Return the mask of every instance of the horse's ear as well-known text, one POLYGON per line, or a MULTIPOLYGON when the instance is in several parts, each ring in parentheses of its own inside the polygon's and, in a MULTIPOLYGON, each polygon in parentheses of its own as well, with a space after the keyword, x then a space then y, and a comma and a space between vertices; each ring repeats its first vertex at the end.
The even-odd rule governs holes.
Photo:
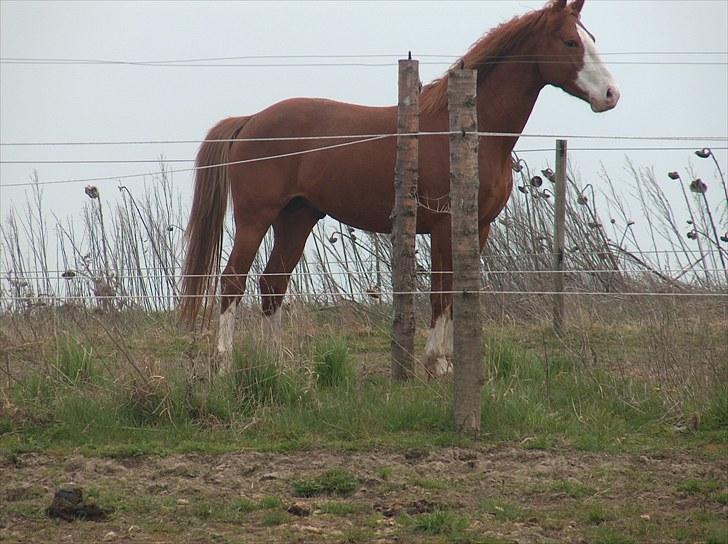
POLYGON ((552 0, 551 3, 551 7, 557 9, 563 9, 565 8, 567 4, 567 0, 552 0))
POLYGON ((585 0, 574 0, 571 4, 570 6, 574 13, 579 14, 580 14, 581 11, 583 7, 584 3, 585 0))

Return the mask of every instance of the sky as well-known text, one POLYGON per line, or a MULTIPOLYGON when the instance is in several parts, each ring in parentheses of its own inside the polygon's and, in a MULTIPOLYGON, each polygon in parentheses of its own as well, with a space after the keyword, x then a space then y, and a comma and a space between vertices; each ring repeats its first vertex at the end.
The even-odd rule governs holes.
MULTIPOLYGON (((421 61, 420 72, 423 83, 437 77, 484 32, 513 16, 544 6, 541 1, 405 2, 22 2, 0 1, 0 143, 200 140, 220 118, 253 113, 275 102, 292 96, 314 96, 372 105, 395 104, 397 96, 397 60, 410 52, 421 61), (378 66, 150 66, 123 64, 15 64, 8 58, 97 59, 113 61, 157 61, 268 55, 276 58, 217 61, 210 64, 369 63, 378 66), (346 55, 384 55, 368 58, 350 58, 346 55), (327 57, 302 59, 301 55, 327 57)), ((595 115, 588 105, 554 88, 545 88, 524 132, 567 135, 592 134, 615 136, 728 136, 728 1, 587 0, 581 16, 620 87, 622 98, 616 110, 595 115)), ((152 145, 47 146, 0 146, 0 221, 11 208, 23 205, 28 188, 7 186, 28 181, 35 170, 41 182, 102 177, 106 180, 93 182, 107 198, 117 192, 118 176, 157 171, 154 163, 94 164, 50 164, 37 161, 101 160, 154 161, 161 156, 174 160, 193 160, 198 144, 159 143, 152 145), (26 161, 30 164, 11 164, 7 161, 26 161)), ((595 143, 569 138, 571 165, 586 183, 600 184, 598 173, 603 165, 617 183, 627 176, 624 157, 628 156, 639 166, 654 166, 659 175, 691 165, 707 182, 717 179, 712 163, 695 158, 690 150, 628 151, 575 151, 580 147, 595 147, 595 143)), ((84 182, 43 186, 45 205, 59 217, 76 214, 84 203, 84 182)), ((628 142, 649 147, 726 147, 727 143, 695 139, 689 142, 628 142)), ((192 173, 181 172, 172 176, 184 199, 191 201, 192 173)), ((536 168, 553 165, 553 151, 522 155, 536 168)), ((554 139, 536 140, 522 138, 516 149, 553 148, 554 139)), ((141 191, 145 178, 124 180, 129 189, 141 191)), ((724 171, 728 170, 728 152, 714 151, 724 171)), ((599 141, 598 147, 624 147, 625 142, 599 141)), ((721 189, 713 182, 708 193, 716 199, 721 189)), ((192 167, 191 163, 171 163, 172 169, 192 167)))

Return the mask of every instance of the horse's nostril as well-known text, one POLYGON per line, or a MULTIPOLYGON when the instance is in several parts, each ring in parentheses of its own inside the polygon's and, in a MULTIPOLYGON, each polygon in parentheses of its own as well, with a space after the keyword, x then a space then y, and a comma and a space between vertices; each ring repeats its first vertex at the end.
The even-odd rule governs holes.
POLYGON ((611 87, 607 89, 606 97, 608 98, 612 98, 613 96, 613 92, 611 87))

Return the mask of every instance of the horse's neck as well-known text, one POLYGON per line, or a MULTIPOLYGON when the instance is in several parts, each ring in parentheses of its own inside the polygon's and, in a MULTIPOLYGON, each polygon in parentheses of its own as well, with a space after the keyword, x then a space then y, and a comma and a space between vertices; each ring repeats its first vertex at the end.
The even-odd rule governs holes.
MULTIPOLYGON (((544 85, 535 67, 530 65, 517 63, 511 64, 504 63, 498 66, 478 85, 477 94, 478 124, 480 131, 515 133, 522 132, 534 107, 539 94, 544 85)), ((507 147, 507 152, 512 151, 518 140, 518 136, 498 139, 507 147)))

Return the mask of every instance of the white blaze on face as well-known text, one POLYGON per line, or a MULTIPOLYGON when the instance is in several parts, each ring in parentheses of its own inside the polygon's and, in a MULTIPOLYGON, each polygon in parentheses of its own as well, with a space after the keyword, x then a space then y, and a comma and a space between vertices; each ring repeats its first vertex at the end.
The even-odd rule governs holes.
POLYGON ((577 27, 584 49, 584 65, 577 75, 576 84, 583 92, 587 94, 593 111, 602 112, 614 108, 619 100, 620 94, 613 77, 601 59, 592 38, 580 25, 577 27))
POLYGON ((427 370, 432 376, 437 377, 444 375, 452 370, 453 337, 452 322, 449 311, 447 309, 444 314, 437 319, 434 327, 430 330, 425 349, 425 366, 427 370))

